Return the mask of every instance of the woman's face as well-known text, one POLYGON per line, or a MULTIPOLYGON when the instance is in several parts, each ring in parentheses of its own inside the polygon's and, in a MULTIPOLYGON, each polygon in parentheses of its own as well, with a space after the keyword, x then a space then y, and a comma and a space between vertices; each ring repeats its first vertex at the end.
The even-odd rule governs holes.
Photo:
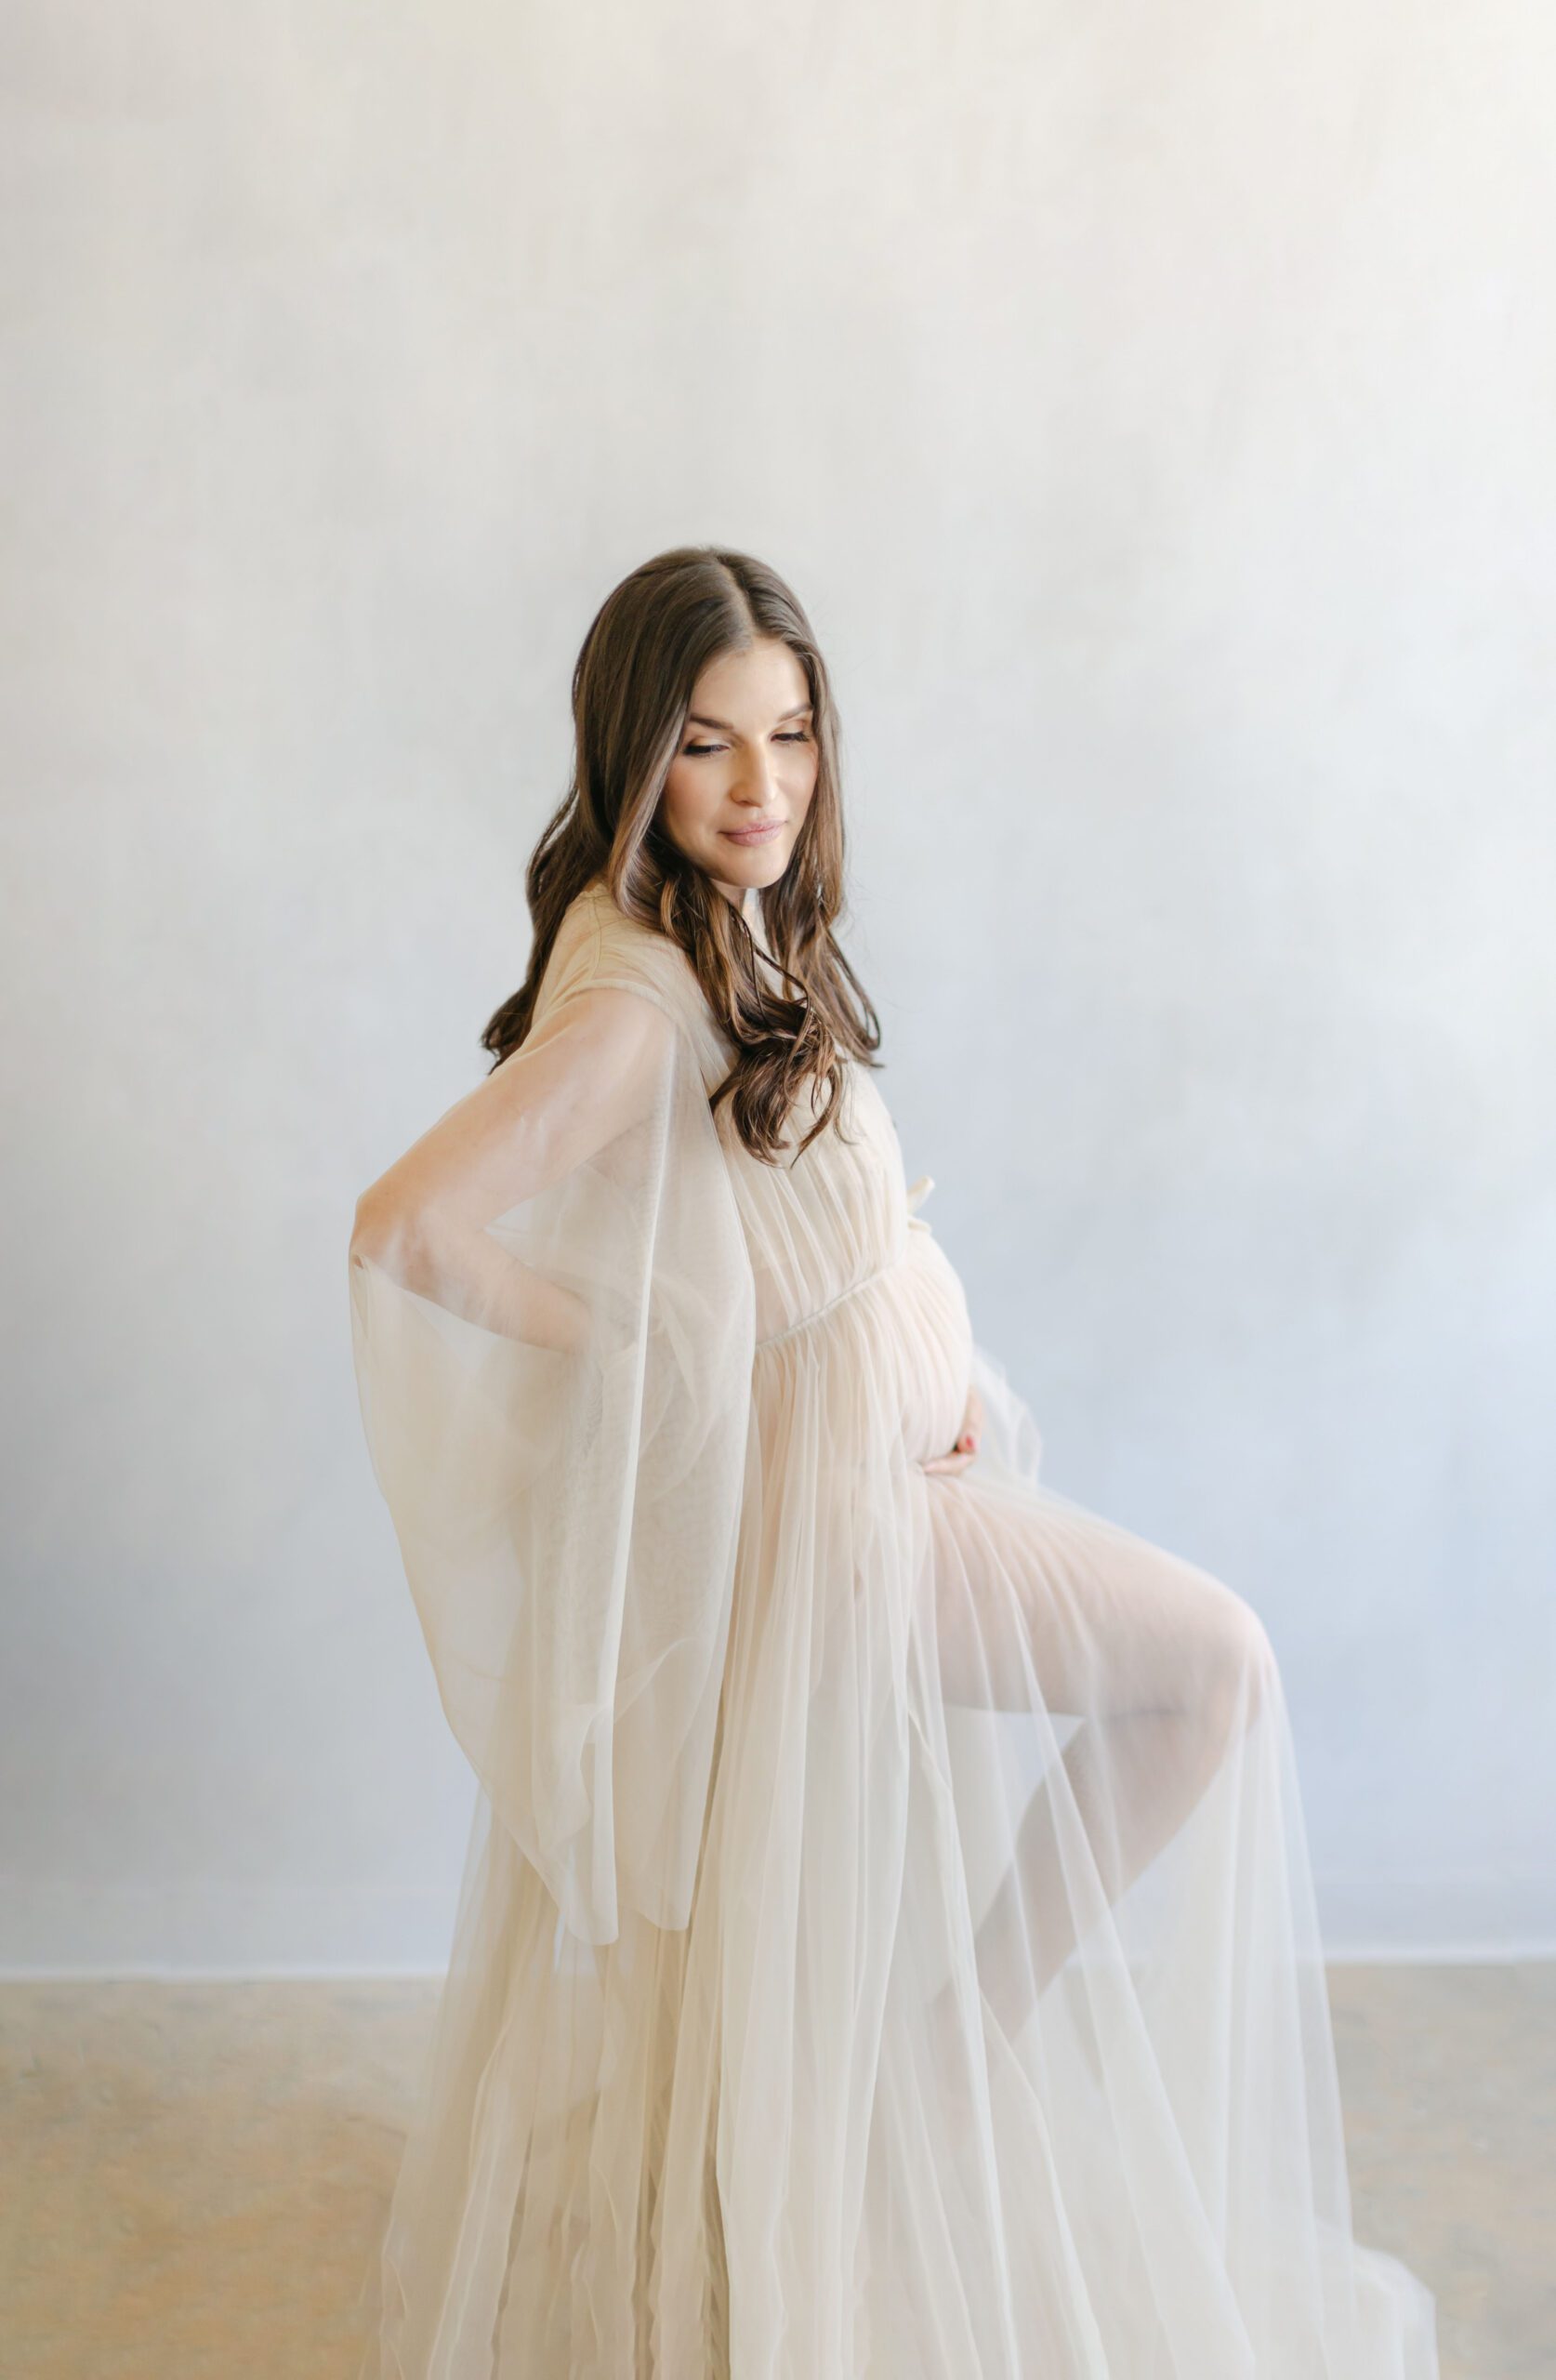
POLYGON ((708 665, 695 682, 680 743, 668 771, 658 815, 669 839, 731 898, 739 901, 747 889, 776 883, 787 866, 814 790, 819 762, 807 678, 798 657, 781 641, 761 639, 745 651, 729 652, 708 665))

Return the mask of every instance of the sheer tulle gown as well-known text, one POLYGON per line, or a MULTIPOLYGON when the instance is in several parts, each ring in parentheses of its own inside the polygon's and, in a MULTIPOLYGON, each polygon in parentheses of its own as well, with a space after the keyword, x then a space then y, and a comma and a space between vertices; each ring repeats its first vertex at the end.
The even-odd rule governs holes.
POLYGON ((489 1227, 508 1250, 574 1289, 591 1316, 587 1355, 527 1349, 376 1262, 352 1267, 354 1342, 365 1424, 451 1721, 482 1783, 447 1986, 385 2238, 375 2371, 406 2380, 1433 2380, 1433 2298, 1405 2266, 1353 2238, 1328 2006, 1287 1713, 1268 1635, 1249 1604, 1204 1570, 1076 1506, 1039 1479, 1040 1434, 995 1358, 975 1342, 960 1282, 922 1213, 874 1074, 850 1066, 844 1125, 777 1168, 752 1160, 705 1099, 729 1060, 687 961, 595 884, 572 906, 551 959, 534 1032, 514 1058, 512 1157, 489 1227), (970 1382, 986 1408, 981 1451, 960 1474, 924 1471, 957 1436, 970 1382))

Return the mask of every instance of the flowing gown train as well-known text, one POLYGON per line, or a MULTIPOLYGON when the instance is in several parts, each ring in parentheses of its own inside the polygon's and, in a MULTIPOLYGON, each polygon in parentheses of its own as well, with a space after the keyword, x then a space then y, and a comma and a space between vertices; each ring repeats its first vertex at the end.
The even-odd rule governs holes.
POLYGON ((373 2371, 390 2380, 1435 2380, 1434 2300, 1403 2263, 1354 2240, 1325 1981, 1287 1713, 1268 1634, 1248 1603, 1203 1569, 1075 1505, 1042 1481, 1037 1425, 972 1329, 959 1280, 922 1214, 873 1073, 850 1064, 844 1118, 794 1162, 758 1164, 705 1101, 729 1060, 688 962, 594 883, 569 908, 514 1075, 512 1163, 487 1227, 508 1250, 574 1291, 591 1316, 586 1356, 527 1348, 365 1263, 352 1266, 352 1331, 364 1423, 450 1719, 483 1785, 434 2040, 384 2240, 373 2371), (924 1472, 957 1435, 970 1381, 986 1408, 981 1451, 960 1474, 924 1472))

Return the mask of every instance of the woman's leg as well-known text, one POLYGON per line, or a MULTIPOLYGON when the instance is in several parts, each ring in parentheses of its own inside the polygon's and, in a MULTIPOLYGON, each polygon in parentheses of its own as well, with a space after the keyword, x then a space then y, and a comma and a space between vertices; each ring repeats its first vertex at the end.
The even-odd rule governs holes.
POLYGON ((974 1474, 930 1480, 935 1566, 935 1627, 944 1701, 996 1711, 1038 1710, 1080 1723, 1022 1815, 1011 1860, 975 1936, 980 1984, 998 2022, 1013 2033, 1084 1933, 1176 1835, 1260 1708, 1275 1659, 1261 1622, 1249 1606, 1207 1572, 1062 1499, 983 1485, 974 1474))

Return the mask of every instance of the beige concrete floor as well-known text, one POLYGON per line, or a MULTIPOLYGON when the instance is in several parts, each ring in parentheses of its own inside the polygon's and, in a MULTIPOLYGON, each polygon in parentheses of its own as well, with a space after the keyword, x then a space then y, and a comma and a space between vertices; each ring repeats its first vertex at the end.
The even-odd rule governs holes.
MULTIPOLYGON (((0 1988, 0 2116, 5 2196, 0 2211, 0 2375, 26 2380, 355 2380, 365 2334, 363 2290, 417 2081, 436 1987, 423 1983, 123 1984, 17 1984, 0 1988)), ((1404 2255, 1438 2293, 1444 2380, 1556 2380, 1556 1964, 1486 1967, 1334 1968, 1331 1979, 1359 2235, 1404 2255)))

